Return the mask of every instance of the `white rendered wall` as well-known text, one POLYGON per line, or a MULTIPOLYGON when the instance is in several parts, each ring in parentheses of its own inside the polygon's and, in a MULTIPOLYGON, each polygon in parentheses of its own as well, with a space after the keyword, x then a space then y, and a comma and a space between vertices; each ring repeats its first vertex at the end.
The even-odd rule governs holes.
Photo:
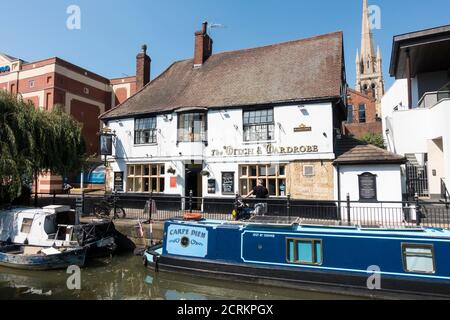
POLYGON ((283 106, 274 108, 275 138, 271 141, 255 143, 244 142, 243 131, 243 109, 212 110, 208 112, 207 132, 208 144, 200 143, 177 143, 177 114, 157 115, 157 144, 134 145, 134 118, 109 121, 108 127, 117 134, 113 148, 113 153, 117 159, 110 158, 113 171, 123 171, 127 177, 126 164, 137 163, 165 163, 166 169, 170 166, 176 169, 177 183, 177 188, 170 188, 170 174, 166 173, 165 186, 165 194, 184 194, 184 165, 192 162, 206 164, 205 170, 210 171, 210 177, 203 177, 203 196, 222 196, 221 185, 221 172, 232 171, 236 172, 235 183, 236 191, 238 191, 238 164, 251 163, 287 163, 292 160, 305 160, 318 159, 331 160, 335 157, 333 147, 333 112, 331 103, 321 103, 302 106, 283 106), (279 149, 284 148, 300 148, 298 152, 268 154, 265 149, 268 144, 279 149), (215 194, 207 194, 207 181, 213 177, 217 182, 215 194), (312 129, 308 132, 293 132, 302 124, 312 129), (230 154, 225 151, 227 147, 237 151, 252 150, 252 154, 241 152, 230 154), (312 146, 318 147, 316 151, 307 150, 312 146), (300 152, 302 146, 306 146, 306 152, 300 152), (261 154, 257 152, 259 147, 261 154))
MULTIPOLYGON (((342 202, 342 218, 345 222, 348 216, 346 201, 348 194, 350 197, 350 201, 359 201, 359 175, 368 172, 377 176, 377 201, 384 202, 383 204, 367 202, 357 203, 351 203, 351 218, 352 222, 362 222, 366 223, 371 222, 384 222, 388 221, 398 223, 403 221, 402 198, 401 169, 399 164, 382 164, 378 165, 352 165, 340 166, 340 198, 342 202), (383 212, 384 216, 380 217, 380 212, 383 212), (378 208, 386 208, 381 210, 378 208)), ((335 169, 336 199, 338 199, 337 174, 337 169, 335 169)))

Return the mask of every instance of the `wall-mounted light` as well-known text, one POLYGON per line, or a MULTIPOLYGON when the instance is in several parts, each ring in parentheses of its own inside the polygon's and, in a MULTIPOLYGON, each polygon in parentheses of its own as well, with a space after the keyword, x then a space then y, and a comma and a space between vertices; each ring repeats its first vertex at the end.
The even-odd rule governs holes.
POLYGON ((299 109, 302 114, 302 115, 307 116, 309 115, 309 113, 305 106, 301 105, 303 106, 299 106, 299 109))
POLYGON ((176 171, 173 167, 170 167, 167 171, 167 173, 174 175, 175 175, 176 171))
POLYGON ((209 171, 205 170, 203 170, 199 173, 203 176, 209 177, 211 175, 209 171))

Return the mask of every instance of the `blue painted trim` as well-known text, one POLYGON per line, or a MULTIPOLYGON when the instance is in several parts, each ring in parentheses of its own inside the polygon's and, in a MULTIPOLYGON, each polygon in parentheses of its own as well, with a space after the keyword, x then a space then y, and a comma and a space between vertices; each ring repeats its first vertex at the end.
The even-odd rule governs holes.
MULTIPOLYGON (((325 270, 345 272, 352 272, 368 274, 373 274, 373 272, 368 272, 367 270, 353 269, 336 268, 319 266, 311 265, 303 265, 283 263, 277 263, 265 262, 249 260, 244 259, 243 254, 243 240, 244 234, 249 233, 272 234, 301 237, 303 235, 323 238, 325 236, 329 236, 347 238, 361 238, 368 239, 366 238, 389 240, 414 241, 419 240, 416 238, 411 239, 405 238, 383 237, 370 237, 346 235, 329 235, 319 234, 301 233, 303 234, 295 233, 279 232, 257 231, 253 231, 245 230, 241 235, 241 258, 243 262, 264 265, 269 265, 280 266, 303 269, 308 269, 325 270)), ((415 274, 387 272, 380 272, 377 274, 396 276, 418 278, 424 278, 446 280, 450 280, 450 277, 438 276, 419 274, 413 273, 415 274)), ((421 241, 431 241, 450 242, 450 239, 446 240, 442 239, 421 239, 421 241)))

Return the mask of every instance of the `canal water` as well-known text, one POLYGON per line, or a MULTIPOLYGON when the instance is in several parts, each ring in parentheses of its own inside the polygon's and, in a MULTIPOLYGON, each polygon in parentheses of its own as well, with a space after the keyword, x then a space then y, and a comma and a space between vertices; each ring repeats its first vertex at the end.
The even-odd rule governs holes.
POLYGON ((81 290, 67 290, 67 280, 70 275, 65 270, 57 271, 23 271, 0 267, 0 299, 25 299, 29 300, 38 299, 54 299, 109 300, 130 299, 134 300, 149 299, 180 300, 214 300, 218 299, 233 300, 270 300, 297 299, 301 300, 318 299, 334 300, 339 299, 352 299, 350 297, 308 292, 224 281, 207 279, 163 272, 155 273, 145 268, 142 263, 143 258, 130 254, 94 260, 81 270, 81 290))

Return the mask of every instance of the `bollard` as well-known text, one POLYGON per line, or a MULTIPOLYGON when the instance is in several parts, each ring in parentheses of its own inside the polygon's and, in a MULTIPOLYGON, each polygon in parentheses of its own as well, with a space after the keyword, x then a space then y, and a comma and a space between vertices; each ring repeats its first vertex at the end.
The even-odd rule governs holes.
POLYGON ((190 190, 189 195, 189 212, 192 213, 193 211, 193 192, 194 191, 190 190))
POLYGON ((347 197, 347 217, 349 227, 351 223, 351 210, 350 205, 351 207, 350 199, 350 195, 348 192, 347 197))
POLYGON ((56 190, 53 190, 53 195, 52 204, 55 205, 56 203, 56 190))

